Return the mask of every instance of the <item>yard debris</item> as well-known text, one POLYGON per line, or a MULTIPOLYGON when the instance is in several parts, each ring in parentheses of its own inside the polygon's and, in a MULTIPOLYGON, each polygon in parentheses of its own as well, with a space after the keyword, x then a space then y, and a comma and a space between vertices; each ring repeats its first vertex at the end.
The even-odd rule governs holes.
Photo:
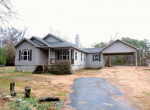
POLYGON ((45 102, 56 101, 60 101, 59 97, 57 96, 48 96, 50 97, 45 97, 39 98, 39 102, 45 102))

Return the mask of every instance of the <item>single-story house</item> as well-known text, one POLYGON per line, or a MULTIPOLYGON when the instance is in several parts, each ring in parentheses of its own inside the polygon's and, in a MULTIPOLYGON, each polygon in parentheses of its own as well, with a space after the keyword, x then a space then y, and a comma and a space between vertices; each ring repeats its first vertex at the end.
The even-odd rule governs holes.
POLYGON ((134 57, 135 59, 135 64, 137 67, 137 52, 138 48, 122 41, 121 40, 117 40, 115 41, 103 48, 80 48, 79 38, 78 34, 75 38, 75 44, 73 44, 67 41, 52 34, 49 34, 42 38, 32 36, 30 39, 25 38, 20 41, 17 45, 15 45, 16 50, 15 57, 15 61, 16 71, 28 71, 33 72, 39 65, 43 66, 43 73, 46 69, 46 67, 49 67, 59 60, 68 60, 71 64, 72 70, 76 70, 86 68, 88 67, 93 68, 101 68, 105 66, 105 56, 108 55, 131 55, 133 59, 134 57))

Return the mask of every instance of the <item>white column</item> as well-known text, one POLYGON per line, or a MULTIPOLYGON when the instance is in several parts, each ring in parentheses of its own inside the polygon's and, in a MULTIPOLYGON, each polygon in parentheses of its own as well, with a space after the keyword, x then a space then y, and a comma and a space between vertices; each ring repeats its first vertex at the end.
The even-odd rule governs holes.
POLYGON ((48 55, 49 62, 48 63, 50 66, 50 50, 52 49, 49 49, 49 55, 48 53, 49 57, 48 55))
POLYGON ((71 64, 71 47, 69 50, 69 61, 71 64))

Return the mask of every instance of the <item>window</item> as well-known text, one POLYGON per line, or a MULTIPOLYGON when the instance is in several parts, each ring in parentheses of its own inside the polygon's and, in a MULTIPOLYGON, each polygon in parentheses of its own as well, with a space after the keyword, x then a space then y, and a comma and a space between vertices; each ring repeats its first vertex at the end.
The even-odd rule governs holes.
POLYGON ((21 60, 29 60, 29 50, 27 49, 25 49, 21 51, 21 60))
POLYGON ((69 59, 69 51, 61 51, 59 57, 61 59, 69 59))
POLYGON ((94 61, 98 61, 99 59, 99 55, 98 54, 94 54, 94 61))
POLYGON ((75 52, 75 60, 77 60, 77 52, 75 52))
POLYGON ((85 60, 85 53, 84 55, 84 62, 85 60))
POLYGON ((82 60, 82 52, 81 54, 81 62, 82 60))

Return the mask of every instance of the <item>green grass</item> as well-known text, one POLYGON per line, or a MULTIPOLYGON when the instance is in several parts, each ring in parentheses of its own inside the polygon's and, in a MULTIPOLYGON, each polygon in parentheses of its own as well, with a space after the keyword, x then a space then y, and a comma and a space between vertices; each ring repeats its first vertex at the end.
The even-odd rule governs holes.
POLYGON ((150 69, 145 69, 143 70, 150 71, 150 69))
POLYGON ((111 71, 111 73, 116 73, 118 71, 111 71))
POLYGON ((150 97, 150 93, 144 92, 143 93, 144 95, 150 97))

